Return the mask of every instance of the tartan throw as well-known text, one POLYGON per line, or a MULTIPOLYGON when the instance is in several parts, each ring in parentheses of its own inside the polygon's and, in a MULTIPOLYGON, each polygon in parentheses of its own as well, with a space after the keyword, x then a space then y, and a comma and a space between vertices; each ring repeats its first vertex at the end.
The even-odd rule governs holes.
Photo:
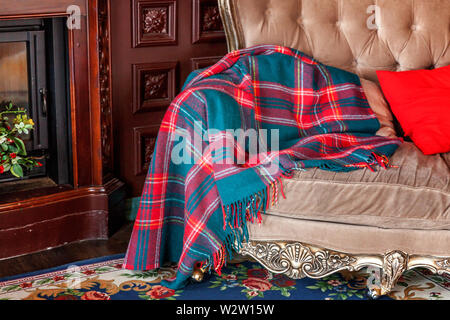
POLYGON ((279 194, 283 194, 281 179, 290 177, 294 170, 316 167, 326 170, 347 171, 380 165, 386 169, 389 165, 387 158, 402 144, 402 139, 392 139, 374 135, 381 125, 367 103, 358 77, 354 74, 322 64, 295 49, 277 46, 257 46, 229 53, 212 67, 191 73, 182 91, 174 100, 167 111, 161 125, 123 267, 129 269, 149 270, 158 268, 165 262, 178 262, 177 277, 164 283, 169 288, 180 288, 185 286, 196 265, 208 270, 212 269, 219 273, 225 262, 248 236, 247 223, 261 220, 266 209, 278 201, 279 194), (236 134, 239 129, 243 132, 257 132, 258 150, 253 152, 248 137, 236 134))

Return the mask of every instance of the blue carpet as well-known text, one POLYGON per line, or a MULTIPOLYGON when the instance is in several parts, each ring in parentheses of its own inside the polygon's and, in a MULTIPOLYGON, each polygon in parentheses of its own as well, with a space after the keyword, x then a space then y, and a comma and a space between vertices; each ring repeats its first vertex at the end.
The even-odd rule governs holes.
MULTIPOLYGON (((174 291, 159 285, 162 278, 172 278, 175 274, 175 267, 163 268, 157 272, 153 271, 142 272, 120 269, 124 254, 76 262, 50 269, 5 278, 0 280, 0 299, 7 300, 37 299, 50 300, 131 300, 139 299, 152 300, 164 299, 169 300, 322 300, 368 300, 366 285, 367 274, 360 272, 354 273, 351 279, 346 279, 339 273, 317 280, 306 278, 299 280, 293 280, 281 275, 274 275, 262 268, 257 262, 246 262, 239 264, 231 264, 224 268, 221 276, 214 274, 207 275, 202 283, 191 283, 183 289, 174 291)), ((392 299, 387 296, 380 299, 392 299)))

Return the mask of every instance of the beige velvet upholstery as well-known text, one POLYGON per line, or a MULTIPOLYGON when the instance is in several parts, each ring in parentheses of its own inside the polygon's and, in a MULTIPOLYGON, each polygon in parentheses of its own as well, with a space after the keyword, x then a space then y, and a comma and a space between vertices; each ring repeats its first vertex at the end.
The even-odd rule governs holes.
POLYGON ((375 70, 389 70, 393 71, 442 67, 450 64, 450 1, 446 0, 233 0, 231 4, 235 13, 237 29, 241 31, 238 35, 235 46, 246 47, 261 44, 276 44, 295 48, 312 56, 323 63, 354 72, 370 80, 377 81, 375 70), (375 12, 379 13, 375 24, 375 12), (375 5, 380 9, 375 9, 375 5))
POLYGON ((441 155, 446 162, 449 168, 450 168, 450 151, 449 153, 443 154, 441 155))
POLYGON ((283 183, 286 197, 270 209, 268 213, 272 215, 300 219, 343 223, 384 228, 428 230, 450 229, 450 170, 444 158, 439 155, 426 156, 412 143, 404 142, 391 158, 392 164, 399 167, 386 170, 380 168, 375 172, 365 169, 348 172, 333 172, 316 169, 311 169, 297 172, 292 179, 285 179, 283 183))
MULTIPOLYGON (((411 143, 405 143, 392 158, 393 163, 401 167, 397 169, 381 170, 374 174, 366 169, 347 173, 328 172, 317 169, 300 172, 291 180, 284 180, 287 199, 283 199, 265 215, 262 224, 249 224, 250 239, 265 241, 298 241, 344 252, 374 254, 384 254, 391 250, 401 250, 411 254, 445 256, 450 256, 450 154, 430 156, 425 156, 411 143)), ((221 13, 225 24, 229 49, 233 50, 261 44, 273 44, 291 47, 302 51, 323 63, 356 73, 362 77, 377 82, 376 70, 388 70, 395 71, 436 68, 450 65, 450 0, 219 0, 223 9, 221 13)))

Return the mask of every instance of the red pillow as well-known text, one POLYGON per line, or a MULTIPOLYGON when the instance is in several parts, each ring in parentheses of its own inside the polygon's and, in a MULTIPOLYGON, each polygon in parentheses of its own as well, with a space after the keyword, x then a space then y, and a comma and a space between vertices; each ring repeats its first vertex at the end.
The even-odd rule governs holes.
POLYGON ((450 66, 444 67, 432 70, 419 70, 398 72, 384 71, 377 71, 378 78, 383 92, 391 107, 392 111, 398 120, 404 131, 425 155, 450 152, 450 66))

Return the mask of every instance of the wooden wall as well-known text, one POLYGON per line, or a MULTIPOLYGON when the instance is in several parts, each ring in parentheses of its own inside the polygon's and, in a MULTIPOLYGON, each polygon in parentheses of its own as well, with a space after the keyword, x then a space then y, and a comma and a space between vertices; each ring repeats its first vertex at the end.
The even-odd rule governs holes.
POLYGON ((112 103, 114 130, 114 158, 116 174, 129 186, 129 196, 140 196, 150 161, 161 120, 172 99, 177 95, 189 73, 195 69, 206 67, 214 63, 226 53, 226 44, 216 0, 111 0, 112 103))

